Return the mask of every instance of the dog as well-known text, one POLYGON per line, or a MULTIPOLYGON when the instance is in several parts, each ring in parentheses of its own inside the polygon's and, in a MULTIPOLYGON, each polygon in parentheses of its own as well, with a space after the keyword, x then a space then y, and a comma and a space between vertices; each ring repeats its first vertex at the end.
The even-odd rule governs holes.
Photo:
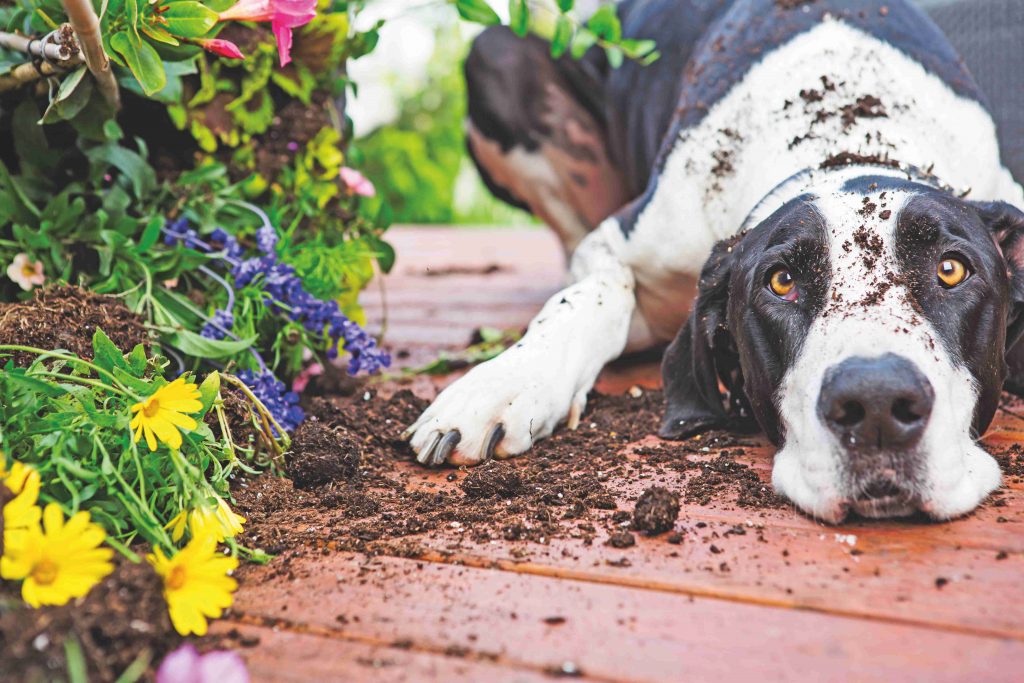
POLYGON ((466 61, 469 148, 488 187, 501 199, 539 215, 557 232, 570 258, 571 284, 548 301, 519 343, 447 387, 405 433, 422 464, 470 464, 524 453, 563 422, 575 428, 600 369, 622 353, 668 343, 662 366, 666 410, 660 436, 678 440, 711 429, 756 423, 777 447, 772 476, 774 488, 814 518, 837 524, 852 514, 887 518, 920 512, 940 521, 968 513, 1001 483, 999 464, 975 443, 993 418, 1002 388, 1024 386, 1024 352, 1017 343, 1024 328, 1024 191, 1000 161, 995 125, 971 76, 938 28, 909 2, 629 0, 617 6, 625 37, 655 39, 662 57, 648 66, 629 62, 614 70, 596 48, 580 60, 550 58, 547 44, 492 27, 477 38, 466 61))

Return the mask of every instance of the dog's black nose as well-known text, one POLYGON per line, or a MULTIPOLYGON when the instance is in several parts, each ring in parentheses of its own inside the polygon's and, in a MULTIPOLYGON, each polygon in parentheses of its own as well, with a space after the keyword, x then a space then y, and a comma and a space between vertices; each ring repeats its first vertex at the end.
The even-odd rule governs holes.
POLYGON ((829 429, 836 434, 848 450, 902 450, 914 445, 924 432, 934 403, 934 391, 928 379, 906 358, 893 354, 887 354, 877 358, 853 357, 828 369, 823 380, 818 406, 819 414, 829 429))

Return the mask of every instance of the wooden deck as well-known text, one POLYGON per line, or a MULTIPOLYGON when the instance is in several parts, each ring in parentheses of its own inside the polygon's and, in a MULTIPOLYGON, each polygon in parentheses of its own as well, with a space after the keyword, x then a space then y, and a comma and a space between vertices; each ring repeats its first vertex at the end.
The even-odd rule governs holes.
MULTIPOLYGON (((253 646, 243 649, 255 681, 535 681, 560 676, 590 681, 1020 681, 1024 672, 1024 481, 1009 478, 1001 494, 968 518, 947 524, 880 522, 831 527, 819 524, 792 510, 742 510, 717 506, 684 506, 679 521, 693 532, 715 537, 714 543, 637 538, 637 547, 618 553, 597 540, 591 546, 569 539, 538 543, 493 541, 485 545, 462 543, 450 536, 417 538, 423 555, 411 558, 332 552, 292 561, 288 577, 244 583, 231 617, 216 626, 220 633, 235 629, 253 646), (621 554, 629 563, 610 562, 621 554)), ((463 348, 475 327, 522 327, 562 280, 563 259, 555 241, 544 231, 405 229, 389 233, 401 258, 386 282, 389 344, 405 352, 402 364, 420 364, 443 348, 463 348)), ((605 372, 599 387, 608 392, 658 384, 657 361, 629 363, 605 372)), ((1002 412, 986 441, 1024 441, 1024 420, 1002 412)), ((618 501, 620 509, 631 510, 637 494, 655 482, 681 489, 686 473, 639 479, 618 501)), ((768 481, 772 450, 762 444, 741 458, 768 481)), ((403 463, 419 486, 452 487, 444 472, 425 472, 403 463)), ((372 288, 365 297, 374 329, 383 315, 379 292, 372 288)), ((421 379, 415 389, 427 395, 436 390, 434 381, 421 379)))

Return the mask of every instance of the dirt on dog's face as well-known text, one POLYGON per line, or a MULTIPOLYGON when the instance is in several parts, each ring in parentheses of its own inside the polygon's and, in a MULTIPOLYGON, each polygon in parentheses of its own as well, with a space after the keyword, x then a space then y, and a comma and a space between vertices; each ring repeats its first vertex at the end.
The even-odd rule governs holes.
POLYGON ((1004 204, 976 205, 929 186, 887 176, 854 178, 828 192, 808 193, 792 199, 740 237, 718 246, 705 268, 693 317, 666 354, 663 370, 669 407, 661 434, 672 438, 727 424, 730 419, 753 417, 778 447, 773 470, 773 486, 811 516, 835 523, 853 512, 870 517, 901 516, 921 511, 939 520, 969 512, 1001 482, 998 464, 974 442, 992 420, 1006 373, 1005 353, 1008 337, 1015 341, 1017 312, 1011 268, 999 241, 1013 254, 1024 215, 1004 204))

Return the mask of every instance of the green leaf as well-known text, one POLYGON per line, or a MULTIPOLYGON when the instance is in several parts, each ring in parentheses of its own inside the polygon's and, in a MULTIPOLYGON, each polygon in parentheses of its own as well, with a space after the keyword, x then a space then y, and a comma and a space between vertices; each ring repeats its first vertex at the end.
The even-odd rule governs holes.
POLYGON ((83 65, 67 76, 61 83, 56 94, 51 101, 41 120, 41 123, 51 123, 63 120, 69 120, 73 118, 88 104, 92 91, 92 80, 84 77, 88 69, 83 65))
POLYGON ((614 69, 618 68, 622 65, 624 58, 622 50, 614 46, 608 46, 605 50, 609 65, 614 69))
POLYGON ((614 6, 610 5, 603 5, 591 17, 586 25, 600 38, 611 43, 617 43, 622 39, 621 28, 621 24, 616 14, 614 6))
POLYGON ((512 31, 521 37, 526 37, 529 27, 529 11, 526 0, 509 0, 509 10, 510 20, 509 25, 512 31))
POLYGON ((191 38, 198 38, 204 36, 218 21, 217 13, 198 2, 189 0, 181 2, 175 2, 167 5, 166 10, 159 16, 166 21, 166 30, 171 33, 180 37, 191 38))
POLYGON ((144 345, 140 343, 135 346, 126 358, 129 370, 135 375, 141 377, 145 372, 148 362, 147 356, 145 350, 144 345))
POLYGON ((200 399, 202 406, 201 414, 205 415, 211 408, 219 393, 220 387, 220 376, 217 371, 209 373, 199 387, 200 399))
POLYGON ((93 336, 93 352, 95 364, 111 373, 115 367, 124 369, 128 369, 128 364, 125 360, 123 354, 103 331, 102 329, 97 328, 93 336))
POLYGON ((655 41, 647 39, 641 40, 626 39, 621 41, 618 46, 629 58, 638 60, 646 57, 655 50, 656 46, 655 41))
POLYGON ((121 55, 130 70, 142 87, 145 95, 152 95, 165 87, 167 80, 164 68, 158 53, 150 44, 133 37, 128 32, 120 32, 113 35, 110 39, 111 48, 121 55))
POLYGON ((173 46, 178 46, 182 43, 161 26, 147 23, 142 23, 140 27, 141 31, 148 37, 157 42, 173 46))
POLYGON ((557 5, 560 11, 564 13, 571 11, 573 8, 575 0, 557 0, 557 5))
POLYGON ((465 20, 484 25, 495 25, 500 23, 500 18, 490 6, 483 0, 455 0, 456 7, 459 14, 465 20))
POLYGON ((180 329, 162 335, 161 339, 165 342, 187 354, 199 358, 213 360, 230 357, 240 353, 252 347, 257 338, 256 335, 238 341, 230 340, 210 340, 186 329, 180 329))
POLYGON ((587 51, 597 43, 597 36, 587 28, 583 28, 577 31, 572 43, 571 55, 575 59, 581 59, 587 51))
POLYGON ((573 26, 571 20, 565 15, 560 15, 557 20, 554 34, 551 43, 551 55, 555 58, 561 57, 569 48, 573 33, 573 26))
POLYGON ((148 250, 156 243, 159 238, 162 227, 164 223, 164 219, 160 216, 154 216, 146 226, 137 244, 137 252, 142 253, 148 250))

